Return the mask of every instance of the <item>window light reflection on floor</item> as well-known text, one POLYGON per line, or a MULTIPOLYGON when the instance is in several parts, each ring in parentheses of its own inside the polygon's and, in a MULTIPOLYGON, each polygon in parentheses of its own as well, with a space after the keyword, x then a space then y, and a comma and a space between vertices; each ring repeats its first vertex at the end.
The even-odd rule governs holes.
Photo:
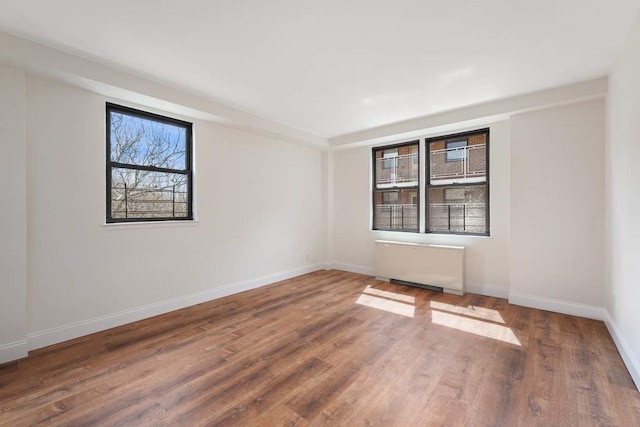
POLYGON ((469 318, 454 314, 433 310, 432 313, 432 323, 439 325, 444 326, 462 331, 516 345, 521 346, 520 342, 511 329, 505 326, 469 318))
MULTIPOLYGON (((481 336, 511 344, 521 346, 520 342, 512 330, 506 326, 503 318, 497 310, 471 305, 464 307, 436 301, 430 301, 432 323, 438 325, 481 336)), ((382 290, 366 286, 357 299, 356 304, 412 318, 415 316, 415 297, 395 292, 382 290)))
POLYGON ((362 293, 374 295, 386 298, 403 302, 413 304, 415 303, 415 297, 394 292, 381 290, 374 288, 372 288, 369 284, 362 293))
POLYGON ((374 296, 362 293, 356 302, 357 304, 381 310, 400 315, 412 318, 414 317, 415 309, 414 305, 407 304, 400 302, 374 296))
POLYGON ((473 306, 471 305, 466 308, 436 301, 431 301, 430 305, 432 309, 440 310, 477 318, 499 323, 505 323, 503 318, 497 310, 481 307, 473 306))

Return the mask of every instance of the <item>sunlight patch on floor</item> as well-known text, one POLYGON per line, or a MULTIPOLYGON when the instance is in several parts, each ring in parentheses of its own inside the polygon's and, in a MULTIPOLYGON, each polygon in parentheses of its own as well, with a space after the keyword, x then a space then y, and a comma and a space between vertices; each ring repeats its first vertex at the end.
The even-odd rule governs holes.
POLYGON ((467 308, 463 307, 435 301, 430 301, 431 309, 435 309, 478 318, 504 324, 504 320, 498 311, 491 309, 482 307, 478 307, 470 305, 467 308))
POLYGON ((413 304, 415 303, 415 297, 394 292, 381 290, 374 288, 372 288, 369 284, 362 293, 374 295, 403 302, 413 304))
POLYGON ((465 317, 458 315, 434 310, 432 313, 432 323, 448 327, 462 331, 516 345, 521 346, 520 342, 511 329, 507 327, 465 317))
POLYGON ((413 318, 415 313, 415 307, 412 305, 400 302, 369 295, 362 293, 356 302, 357 304, 373 308, 408 317, 413 318))

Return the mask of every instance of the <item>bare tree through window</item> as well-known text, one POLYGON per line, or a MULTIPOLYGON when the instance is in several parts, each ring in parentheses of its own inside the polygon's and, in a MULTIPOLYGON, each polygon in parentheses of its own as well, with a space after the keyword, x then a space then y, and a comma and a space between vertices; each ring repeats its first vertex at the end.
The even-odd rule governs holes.
POLYGON ((192 187, 191 158, 192 124, 181 121, 107 103, 107 182, 107 222, 174 219, 192 219, 192 187))

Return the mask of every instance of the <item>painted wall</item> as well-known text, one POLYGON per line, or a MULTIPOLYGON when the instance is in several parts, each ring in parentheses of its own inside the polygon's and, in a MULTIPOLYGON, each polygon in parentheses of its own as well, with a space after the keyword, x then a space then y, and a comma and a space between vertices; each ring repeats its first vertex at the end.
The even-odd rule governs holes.
MULTIPOLYGON (((467 283, 469 291, 500 295, 530 296, 539 299, 550 299, 586 307, 582 315, 591 316, 602 306, 605 250, 604 236, 604 163, 605 113, 603 99, 538 110, 514 116, 508 121, 491 125, 490 161, 491 173, 491 238, 370 231, 370 148, 359 148, 334 152, 333 157, 334 178, 333 193, 333 262, 338 267, 371 274, 374 266, 374 241, 378 239, 466 246, 467 250, 467 283)), ((513 298, 517 304, 530 302, 513 298)))
POLYGON ((603 100, 594 100, 517 115, 511 118, 510 205, 511 223, 510 242, 511 258, 510 279, 511 293, 526 295, 602 307, 604 267, 604 160, 605 116, 603 100))
MULTIPOLYGON (((450 236, 395 232, 371 231, 370 221, 371 203, 371 183, 370 179, 371 157, 371 148, 367 147, 333 152, 333 185, 332 250, 333 262, 336 267, 373 274, 375 240, 389 240, 440 244, 461 245, 467 247, 467 282, 477 290, 505 296, 508 289, 509 271, 509 122, 499 122, 490 126, 490 180, 491 237, 450 236)), ((424 165, 424 155, 420 162, 424 165)))
POLYGON ((104 225, 105 195, 105 98, 97 94, 39 78, 29 77, 26 84, 29 227, 28 246, 29 268, 27 328, 30 335, 151 304, 263 277, 272 277, 283 272, 302 273, 323 259, 322 188, 322 152, 208 122, 195 121, 194 128, 196 171, 195 191, 197 224, 104 225))
POLYGON ((606 298, 609 312, 623 340, 622 344, 627 350, 627 363, 636 383, 640 388, 640 310, 638 306, 640 299, 640 224, 640 144, 638 140, 640 133, 640 15, 628 35, 625 45, 610 77, 610 89, 607 108, 608 128, 607 163, 607 220, 609 263, 606 298))
POLYGON ((26 351, 25 338, 25 319, 27 271, 26 250, 26 192, 25 127, 25 104, 24 100, 25 78, 21 71, 0 65, 0 182, 4 183, 2 193, 2 201, 0 205, 0 348, 0 363, 16 358, 24 356, 26 351))

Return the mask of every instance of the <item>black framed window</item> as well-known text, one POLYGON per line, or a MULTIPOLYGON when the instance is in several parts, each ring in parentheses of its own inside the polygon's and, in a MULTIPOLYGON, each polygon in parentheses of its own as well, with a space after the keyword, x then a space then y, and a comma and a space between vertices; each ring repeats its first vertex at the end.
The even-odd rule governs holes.
POLYGON ((106 219, 107 223, 173 220, 193 220, 192 124, 187 122, 113 104, 106 103, 106 219))
POLYGON ((414 141, 390 146, 373 148, 372 153, 374 175, 372 188, 373 210, 373 229, 378 230, 406 231, 419 232, 419 199, 418 195, 419 181, 419 141, 414 141))
POLYGON ((479 235, 489 235, 489 128, 475 131, 426 139, 426 147, 428 152, 426 190, 426 232, 479 235))

